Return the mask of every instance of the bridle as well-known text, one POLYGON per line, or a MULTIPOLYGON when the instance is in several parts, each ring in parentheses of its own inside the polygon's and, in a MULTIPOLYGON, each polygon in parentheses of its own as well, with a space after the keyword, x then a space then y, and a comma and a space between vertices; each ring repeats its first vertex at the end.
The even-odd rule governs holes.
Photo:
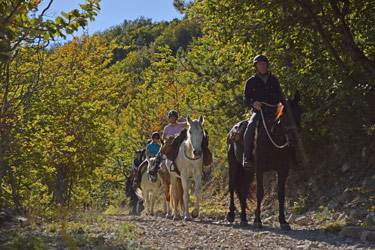
MULTIPOLYGON (((288 134, 288 133, 285 134, 286 138, 286 143, 282 145, 280 145, 276 144, 270 135, 266 125, 265 122, 264 115, 261 107, 260 111, 262 119, 262 121, 263 125, 268 137, 273 145, 277 148, 280 149, 284 148, 290 145, 288 134)), ((269 104, 264 102, 260 102, 261 104, 269 107, 276 108, 279 106, 278 104, 276 105, 269 104)), ((290 127, 284 127, 288 130, 290 129, 288 128, 293 128, 296 126, 292 126, 290 127)))
POLYGON ((201 158, 202 157, 202 153, 198 158, 193 158, 188 156, 186 152, 186 146, 184 146, 184 153, 185 157, 189 159, 190 160, 197 160, 201 158))
POLYGON ((190 160, 197 160, 201 158, 203 154, 202 154, 197 158, 193 158, 187 155, 186 151, 186 147, 184 144, 184 153, 185 157, 189 159, 190 160))

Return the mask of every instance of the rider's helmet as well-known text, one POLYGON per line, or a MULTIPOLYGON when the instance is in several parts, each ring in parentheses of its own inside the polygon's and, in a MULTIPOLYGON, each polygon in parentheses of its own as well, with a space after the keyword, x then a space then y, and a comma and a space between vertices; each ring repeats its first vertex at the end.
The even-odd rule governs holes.
POLYGON ((157 132, 153 132, 152 135, 152 139, 157 138, 155 139, 160 139, 160 134, 157 132))
POLYGON ((266 62, 268 67, 269 63, 269 62, 266 56, 262 55, 258 55, 254 57, 253 62, 254 67, 256 63, 262 61, 266 62))
POLYGON ((176 116, 174 117, 178 118, 178 112, 174 110, 172 110, 168 112, 168 118, 169 118, 173 116, 176 116))

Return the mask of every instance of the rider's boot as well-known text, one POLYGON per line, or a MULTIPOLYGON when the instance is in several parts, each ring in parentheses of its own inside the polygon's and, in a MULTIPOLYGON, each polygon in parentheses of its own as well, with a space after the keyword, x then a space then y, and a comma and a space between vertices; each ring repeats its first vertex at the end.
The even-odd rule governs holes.
POLYGON ((245 169, 254 170, 254 160, 253 155, 254 139, 255 129, 256 125, 255 122, 253 123, 249 123, 244 134, 244 148, 243 161, 243 165, 245 169))

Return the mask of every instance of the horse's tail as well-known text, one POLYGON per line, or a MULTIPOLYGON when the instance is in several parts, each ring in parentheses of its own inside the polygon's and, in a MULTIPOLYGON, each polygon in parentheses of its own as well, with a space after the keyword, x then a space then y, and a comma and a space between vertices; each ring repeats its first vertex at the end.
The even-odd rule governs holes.
MULTIPOLYGON (((248 200, 250 204, 255 204, 256 198, 256 188, 254 180, 254 172, 246 171, 242 165, 243 144, 238 143, 231 141, 233 140, 228 140, 228 153, 229 171, 233 174, 230 180, 230 184, 234 190, 237 196, 240 200, 244 198, 244 199, 248 200)), ((248 204, 246 202, 246 208, 249 210, 248 204)))
POLYGON ((181 179, 178 178, 176 182, 177 185, 175 186, 177 187, 178 199, 179 204, 182 210, 184 209, 183 196, 183 191, 181 179))
POLYGON ((172 185, 170 185, 170 200, 172 208, 174 208, 176 206, 180 205, 180 206, 182 210, 184 209, 183 200, 183 192, 181 180, 180 178, 177 178, 176 182, 177 196, 177 204, 174 203, 174 197, 172 187, 172 185))
POLYGON ((142 190, 139 188, 138 187, 135 191, 136 194, 138 198, 142 201, 144 200, 143 193, 142 195, 142 190))
MULTIPOLYGON (((247 200, 254 206, 256 205, 256 184, 255 177, 252 182, 250 184, 247 196, 247 200)), ((250 210, 250 209, 247 204, 247 209, 250 210)))

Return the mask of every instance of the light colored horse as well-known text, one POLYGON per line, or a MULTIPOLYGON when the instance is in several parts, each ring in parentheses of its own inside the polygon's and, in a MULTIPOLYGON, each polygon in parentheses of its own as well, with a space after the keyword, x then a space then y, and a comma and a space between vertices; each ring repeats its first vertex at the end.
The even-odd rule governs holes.
POLYGON ((152 158, 148 159, 147 157, 146 161, 148 162, 147 169, 147 171, 144 171, 142 175, 140 186, 141 187, 137 189, 136 193, 139 198, 145 201, 145 213, 150 215, 154 215, 154 210, 153 212, 156 197, 158 193, 161 186, 161 180, 160 178, 157 174, 155 178, 154 176, 148 174, 148 170, 150 169, 153 164, 153 161, 155 161, 155 158, 152 158))
POLYGON ((161 180, 162 190, 164 194, 164 202, 163 211, 167 218, 171 218, 172 216, 171 205, 170 198, 171 200, 170 189, 171 184, 169 171, 167 169, 165 163, 165 159, 163 159, 161 163, 161 168, 158 172, 158 175, 161 180))
POLYGON ((179 218, 178 208, 177 204, 179 203, 178 180, 180 177, 183 191, 184 215, 184 220, 190 220, 189 209, 188 211, 189 191, 189 179, 194 177, 195 185, 195 190, 196 201, 194 205, 194 209, 191 214, 194 219, 199 216, 199 207, 201 191, 201 186, 203 159, 203 155, 201 146, 204 133, 203 127, 204 119, 202 115, 201 115, 198 120, 192 120, 189 115, 187 118, 188 127, 187 138, 182 143, 179 148, 179 151, 177 157, 174 161, 174 163, 168 159, 166 161, 167 168, 170 172, 173 201, 175 205, 173 206, 174 214, 173 219, 175 220, 179 218), (171 164, 175 164, 180 173, 180 175, 173 171, 171 171, 171 164))

